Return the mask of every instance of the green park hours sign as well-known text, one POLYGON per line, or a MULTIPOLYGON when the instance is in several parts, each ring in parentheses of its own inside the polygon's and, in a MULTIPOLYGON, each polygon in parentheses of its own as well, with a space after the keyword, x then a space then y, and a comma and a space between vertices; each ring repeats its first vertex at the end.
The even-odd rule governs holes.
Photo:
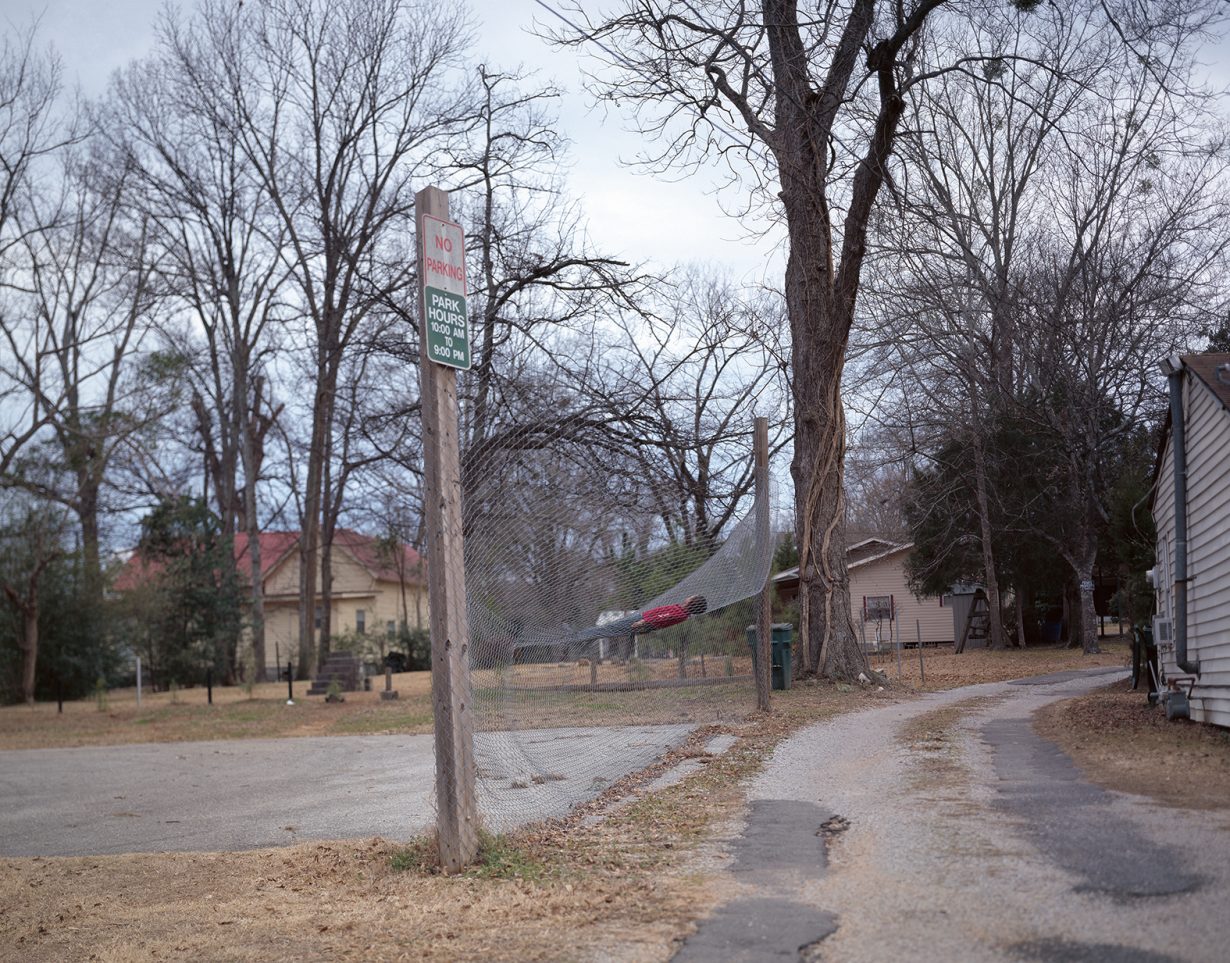
POLYGON ((427 347, 430 360, 446 365, 467 370, 471 366, 466 301, 465 297, 447 292, 427 285, 424 290, 427 347))
POLYGON ((423 245, 422 274, 424 316, 422 330, 429 360, 440 364, 462 369, 470 369, 471 363, 466 296, 467 292, 465 270, 464 233, 459 225, 430 215, 423 215, 421 235, 423 245))

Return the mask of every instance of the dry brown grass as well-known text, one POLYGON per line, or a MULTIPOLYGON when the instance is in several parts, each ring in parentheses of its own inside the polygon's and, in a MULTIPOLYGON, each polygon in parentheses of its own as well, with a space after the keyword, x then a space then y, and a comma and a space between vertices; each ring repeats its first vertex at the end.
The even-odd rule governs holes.
MULTIPOLYGON (((240 687, 214 687, 212 706, 203 687, 154 694, 146 692, 138 709, 134 689, 111 690, 102 710, 94 699, 66 702, 62 715, 54 703, 0 707, 0 750, 242 738, 429 733, 432 729, 430 673, 413 671, 392 677, 398 700, 380 700, 383 678, 374 680, 374 691, 346 693, 343 703, 326 703, 322 696, 306 697, 307 683, 296 683, 294 705, 287 705, 285 683, 255 685, 251 697, 240 687)), ((513 682, 520 687, 542 686, 538 689, 504 689, 487 709, 486 694, 502 684, 494 671, 476 671, 473 679, 482 727, 523 729, 575 725, 626 725, 631 719, 640 724, 689 722, 703 724, 726 717, 730 706, 748 703, 751 684, 745 679, 722 685, 615 692, 559 692, 544 687, 589 684, 589 667, 570 663, 517 668, 513 682)), ((634 667, 641 681, 677 678, 676 662, 664 660, 634 667)), ((602 665, 599 682, 627 681, 628 667, 602 665)), ((750 665, 739 665, 736 659, 735 671, 750 671, 750 665)))
POLYGON ((199 686, 176 692, 143 693, 141 707, 137 706, 135 689, 110 690, 103 710, 94 698, 65 703, 62 715, 54 702, 0 707, 0 749, 22 749, 239 738, 430 732, 432 726, 429 672, 394 675, 394 684, 401 698, 382 703, 378 691, 347 693, 343 704, 326 704, 323 697, 306 697, 307 683, 295 682, 295 705, 288 707, 286 683, 270 683, 254 686, 251 698, 241 687, 214 687, 212 705, 207 704, 207 689, 199 686))
MULTIPOLYGON (((430 674, 422 671, 394 675, 399 700, 380 701, 383 678, 373 679, 373 692, 347 693, 343 704, 326 704, 322 697, 306 697, 307 683, 295 683, 296 705, 287 707, 285 683, 255 685, 251 697, 240 687, 214 687, 214 705, 207 705, 204 687, 145 694, 138 710, 135 689, 111 690, 103 712, 93 698, 65 703, 62 715, 54 703, 0 707, 0 750, 240 738, 381 734, 414 734, 431 732, 430 674)), ((749 684, 744 680, 733 685, 619 693, 519 693, 504 700, 503 709, 517 728, 579 724, 625 723, 630 717, 647 724, 686 721, 706 723, 723 717, 731 701, 745 700, 749 684)), ((1130 654, 1125 640, 1107 640, 1100 656, 1083 656, 1080 651, 1053 647, 997 652, 976 649, 957 656, 948 648, 924 649, 925 685, 920 684, 918 652, 903 651, 900 677, 894 655, 874 657, 873 664, 899 693, 935 690, 1081 667, 1126 665, 1130 654)), ((587 663, 517 667, 513 680, 517 686, 587 685, 591 677, 587 663)), ((659 660, 632 667, 608 664, 599 667, 599 683, 673 678, 678 671, 674 660, 659 660)), ((476 691, 496 687, 502 682, 493 670, 473 673, 476 691)), ((722 659, 707 660, 705 675, 721 677, 727 667, 722 659)), ((737 674, 750 673, 750 659, 734 658, 731 668, 737 674)), ((688 673, 699 675, 699 665, 692 664, 688 673)))
POLYGON ((1085 656, 1080 649, 1051 646, 1041 646, 995 652, 985 649, 968 649, 958 656, 950 645, 934 648, 923 647, 923 667, 920 671, 918 649, 909 649, 901 651, 901 672, 899 677, 896 654, 876 655, 871 660, 873 668, 885 674, 892 683, 907 690, 932 691, 979 683, 1003 681, 1066 670, 1106 666, 1128 666, 1130 662, 1130 641, 1126 636, 1101 639, 1101 654, 1085 656), (925 685, 921 679, 925 672, 925 685))
POLYGON ((1164 805, 1205 810, 1230 809, 1230 730, 1186 720, 1168 721, 1161 707, 1147 705, 1145 690, 1132 691, 1128 682, 1119 682, 1084 696, 1046 706, 1035 717, 1035 729, 1065 750, 1092 781, 1114 790, 1148 796, 1164 805))

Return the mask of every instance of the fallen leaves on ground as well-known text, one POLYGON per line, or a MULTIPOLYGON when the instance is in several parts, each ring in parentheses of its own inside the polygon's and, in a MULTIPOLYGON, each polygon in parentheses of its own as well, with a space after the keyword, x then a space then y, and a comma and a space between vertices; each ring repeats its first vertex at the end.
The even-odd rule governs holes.
POLYGON ((1128 682, 1118 682, 1087 695, 1046 706, 1034 717, 1037 732, 1057 743, 1093 781, 1117 791, 1147 796, 1165 805, 1197 809, 1230 809, 1230 730, 1188 720, 1167 720, 1161 706, 1149 706, 1144 688, 1133 691, 1128 682))

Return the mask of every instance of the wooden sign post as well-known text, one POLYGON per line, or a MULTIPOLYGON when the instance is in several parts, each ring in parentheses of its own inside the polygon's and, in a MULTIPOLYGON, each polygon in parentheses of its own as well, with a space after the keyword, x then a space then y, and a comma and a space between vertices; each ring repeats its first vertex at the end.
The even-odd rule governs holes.
POLYGON ((456 367, 469 367, 468 351, 455 353, 455 312, 465 313, 464 251, 456 241, 461 229, 450 222, 448 194, 430 186, 416 194, 416 236, 418 240, 420 371, 430 623, 432 690, 435 741, 438 841, 442 868, 448 872, 457 872, 475 859, 479 847, 472 706, 462 524, 456 367), (437 302, 429 315, 428 289, 437 302), (437 316, 439 326, 433 335, 430 317, 437 316), (445 343, 444 324, 450 325, 445 343))
MULTIPOLYGON (((770 708, 771 680, 771 645, 773 582, 770 576, 762 589, 759 602, 757 642, 757 658, 753 661, 756 674, 757 708, 767 712, 770 708)), ((758 504, 758 539, 763 545, 770 541, 769 520, 768 426, 767 418, 757 416, 754 423, 754 463, 755 481, 758 504)))

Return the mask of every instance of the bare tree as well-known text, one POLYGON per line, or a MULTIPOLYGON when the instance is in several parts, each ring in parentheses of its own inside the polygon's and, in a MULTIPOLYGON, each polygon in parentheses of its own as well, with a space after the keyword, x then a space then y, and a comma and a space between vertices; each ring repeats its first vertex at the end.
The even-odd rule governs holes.
MULTIPOLYGON (((559 94, 552 88, 532 86, 523 75, 478 67, 478 119, 464 154, 456 158, 474 282, 472 315, 476 330, 474 364, 460 387, 469 402, 465 420, 465 465, 467 471, 478 471, 485 454, 513 431, 525 436, 532 407, 522 405, 525 384, 533 385, 552 366, 563 369, 561 376, 582 383, 584 365, 570 354, 561 354, 562 341, 581 331, 588 338, 601 318, 633 308, 649 282, 635 267, 591 249, 577 204, 568 200, 560 170, 567 146, 551 106, 559 94)), ((546 431, 555 432, 555 423, 532 416, 546 431)))
MULTIPOLYGON (((1008 19, 992 11, 949 41, 983 60, 983 70, 918 92, 917 127, 903 139, 898 211, 884 214, 884 256, 861 337, 873 360, 896 380, 888 418, 922 428, 922 448, 931 453, 957 446, 970 456, 959 477, 969 479, 991 609, 993 647, 1003 646, 993 516, 1016 515, 999 525, 1030 526, 1070 563, 1086 606, 1083 635, 1088 650, 1097 647, 1092 612, 1092 569, 1108 480, 1098 476, 1107 454, 1137 428, 1152 360, 1170 349, 1194 323, 1210 270, 1225 253, 1215 186, 1224 175, 1224 138, 1191 85, 1189 49, 1211 12, 1198 4, 1158 31, 1139 23, 1126 39, 1122 24, 1104 17, 1008 19), (993 477, 1007 478, 998 461, 1051 479, 1044 512, 995 490, 993 477), (1033 424, 1033 439, 1046 438, 1045 466, 1016 451, 995 450, 1005 422, 1033 424), (1124 283, 1134 292, 1116 301, 1124 283)), ((933 508, 946 512, 951 501, 941 498, 933 508)))
POLYGON ((341 370, 337 392, 331 459, 326 463, 323 482, 325 497, 323 508, 321 545, 322 563, 320 650, 322 659, 327 656, 332 629, 332 552, 335 536, 347 505, 346 493, 353 488, 354 482, 390 458, 390 450, 414 443, 417 437, 411 430, 408 419, 388 416, 388 411, 395 402, 389 398, 382 383, 390 374, 389 368, 399 363, 379 351, 379 346, 397 322, 396 318, 385 313, 372 314, 370 322, 381 324, 354 345, 341 370))
POLYGON ((1100 532, 1107 520, 1111 480, 1103 474, 1118 449, 1127 445, 1155 391, 1156 360, 1193 340, 1227 294, 1224 282, 1230 239, 1230 207, 1222 189, 1230 166, 1230 142, 1223 132, 1195 126, 1193 104, 1175 100, 1154 57, 1147 66, 1129 61, 1119 91, 1068 161, 1051 194, 1058 230, 1035 248, 1027 281, 1029 296, 1026 354, 1032 392, 1023 394, 1019 416, 1034 424, 1052 443, 1049 523, 1037 528, 1069 565, 1078 589, 1082 647, 1086 653, 1098 651, 1093 574, 1100 532))
POLYGON ((653 316, 627 315, 619 320, 622 336, 614 347, 627 363, 616 363, 609 392, 612 419, 620 418, 631 426, 631 465, 669 539, 686 545, 711 546, 724 533, 754 486, 752 442, 755 415, 766 415, 771 423, 770 454, 780 451, 786 440, 786 364, 778 337, 783 307, 779 299, 765 291, 744 292, 701 268, 683 268, 670 272, 675 285, 663 291, 653 316))
POLYGON ((25 495, 7 492, 0 511, 0 585, 5 598, 19 619, 18 646, 22 654, 21 693, 26 702, 33 705, 39 651, 42 581, 49 567, 65 555, 65 520, 62 516, 63 509, 41 503, 25 495))
POLYGON ((982 64, 978 71, 950 75, 944 83, 914 90, 914 125, 901 140, 900 218, 886 213, 882 235, 884 271, 879 272, 863 337, 885 348, 875 353, 885 368, 905 377, 905 390, 929 400, 938 417, 934 437, 958 437, 972 455, 971 485, 977 512, 984 581, 990 606, 990 643, 993 650, 1006 647, 992 520, 988 442, 997 418, 1019 381, 1018 314, 1019 259, 1039 221, 1045 201, 1034 187, 1070 128, 1076 128, 1092 87, 1120 48, 1105 21, 1022 16, 993 8, 954 31, 949 43, 982 64))
POLYGON ((611 100, 636 105, 638 125, 664 145, 657 164, 673 168, 720 154, 749 182, 753 204, 764 204, 784 219, 789 246, 784 290, 792 340, 791 361, 795 427, 793 464, 801 581, 801 626, 807 670, 851 679, 868 668, 851 623, 846 569, 842 480, 846 430, 841 394, 842 372, 866 254, 869 223, 908 104, 909 91, 953 66, 942 54, 929 59, 921 44, 925 27, 938 17, 943 0, 894 5, 861 0, 846 7, 829 3, 816 17, 802 16, 793 0, 765 0, 761 5, 731 0, 684 4, 634 0, 617 13, 596 20, 574 5, 566 15, 575 26, 559 39, 585 45, 605 64, 596 86, 611 100))
POLYGON ((277 346, 278 290, 288 271, 281 258, 285 232, 248 163, 227 112, 226 92, 211 85, 207 48, 201 38, 168 18, 163 24, 157 52, 116 79, 101 129, 108 132, 117 157, 130 168, 139 193, 135 198, 152 221, 156 244, 166 253, 159 268, 170 300, 187 311, 193 324, 172 324, 166 332, 173 351, 185 358, 192 387, 191 405, 204 456, 205 488, 212 491, 225 539, 245 532, 250 600, 249 621, 257 672, 265 666, 263 599, 257 494, 267 433, 282 409, 272 399, 266 360, 277 346))
POLYGON ((23 237, 28 278, 25 295, 29 313, 16 324, 4 326, 3 334, 15 354, 10 377, 34 398, 49 428, 38 445, 12 464, 6 483, 23 487, 71 508, 80 522, 86 595, 97 603, 102 601, 100 542, 101 501, 112 459, 145 425, 166 410, 157 373, 139 362, 155 303, 153 254, 146 219, 128 216, 130 183, 125 171, 110 171, 93 152, 76 151, 66 156, 61 185, 30 206, 37 226, 23 237))
POLYGON ((280 223, 289 280, 303 322, 303 340, 312 374, 311 429, 304 475, 300 559, 299 672, 309 674, 316 663, 313 628, 326 464, 330 463, 338 378, 348 349, 373 307, 407 297, 413 264, 408 237, 415 181, 431 172, 433 147, 469 122, 468 100, 452 83, 464 39, 460 17, 414 0, 358 0, 344 4, 319 0, 259 0, 242 7, 207 0, 193 23, 212 71, 204 81, 226 92, 226 122, 234 125, 245 158, 280 223))
MULTIPOLYGON (((46 176, 55 172, 54 157, 78 139, 72 113, 66 117, 61 108, 62 66, 55 53, 37 49, 37 24, 32 24, 22 33, 6 34, 0 43, 0 319, 5 345, 12 357, 31 357, 43 348, 33 327, 28 324, 28 268, 25 239, 40 226, 29 204, 46 176)), ((27 374, 17 365, 0 361, 0 478, 6 477, 23 446, 35 439, 50 423, 51 413, 37 394, 29 392, 27 374)))

